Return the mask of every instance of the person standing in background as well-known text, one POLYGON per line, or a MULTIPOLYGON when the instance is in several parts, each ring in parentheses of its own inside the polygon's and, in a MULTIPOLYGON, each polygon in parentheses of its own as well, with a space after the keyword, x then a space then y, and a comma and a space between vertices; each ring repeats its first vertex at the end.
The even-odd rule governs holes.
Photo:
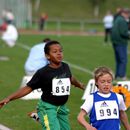
POLYGON ((42 31, 44 30, 45 22, 47 20, 48 16, 46 13, 42 13, 39 20, 39 30, 42 31))
POLYGON ((111 12, 112 11, 108 11, 106 15, 103 19, 104 27, 105 31, 105 35, 104 42, 107 43, 109 39, 111 34, 111 30, 113 25, 113 16, 111 12))
POLYGON ((129 9, 125 8, 126 9, 122 9, 120 15, 118 16, 117 17, 114 21, 112 30, 111 37, 113 48, 115 56, 116 65, 115 69, 116 67, 115 74, 115 79, 120 80, 127 80, 126 74, 127 68, 127 58, 128 60, 127 54, 128 40, 130 37, 130 35, 128 29, 128 19, 130 15, 130 13, 129 9))

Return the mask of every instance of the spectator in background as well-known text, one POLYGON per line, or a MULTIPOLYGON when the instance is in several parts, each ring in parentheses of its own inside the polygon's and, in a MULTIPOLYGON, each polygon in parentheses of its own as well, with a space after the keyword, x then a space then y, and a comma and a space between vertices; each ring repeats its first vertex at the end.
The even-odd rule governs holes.
POLYGON ((46 57, 45 56, 44 51, 44 47, 47 42, 51 40, 49 38, 45 38, 42 42, 43 43, 40 43, 32 47, 30 51, 29 55, 25 63, 24 69, 25 68, 26 75, 31 75, 31 76, 39 69, 43 67, 48 64, 48 61, 46 57))
MULTIPOLYGON (((116 10, 116 12, 114 16, 114 21, 117 17, 118 16, 122 13, 121 12, 122 8, 118 7, 116 10)), ((128 23, 128 28, 130 32, 130 15, 127 21, 128 23)))
POLYGON ((18 32, 16 27, 12 24, 4 23, 2 26, 2 31, 1 29, 2 33, 1 39, 10 47, 14 47, 18 38, 18 32))
POLYGON ((39 20, 39 30, 42 31, 44 30, 45 21, 47 20, 48 16, 46 13, 42 13, 39 20))
POLYGON ((116 13, 114 15, 114 21, 121 13, 122 8, 118 7, 116 10, 116 13))
POLYGON ((127 50, 129 35, 130 37, 128 30, 128 21, 127 21, 129 17, 130 13, 129 9, 122 9, 120 14, 114 21, 114 22, 112 30, 111 38, 114 51, 115 56, 116 66, 115 79, 123 80, 127 80, 126 74, 127 66, 127 50))
POLYGON ((106 15, 103 19, 104 27, 105 31, 105 35, 104 42, 106 42, 107 43, 109 38, 110 38, 111 31, 113 24, 113 16, 111 12, 112 11, 108 11, 106 15))

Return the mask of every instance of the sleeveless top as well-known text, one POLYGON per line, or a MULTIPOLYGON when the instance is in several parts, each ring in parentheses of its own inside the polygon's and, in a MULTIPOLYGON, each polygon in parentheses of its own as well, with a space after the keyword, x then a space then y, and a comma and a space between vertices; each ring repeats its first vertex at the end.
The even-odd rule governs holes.
POLYGON ((92 109, 89 116, 90 116, 90 121, 91 125, 98 129, 99 130, 120 130, 120 126, 119 113, 119 105, 117 97, 115 93, 111 92, 111 93, 110 97, 106 98, 107 97, 103 97, 97 94, 99 92, 96 92, 92 95, 94 96, 94 100, 92 109))

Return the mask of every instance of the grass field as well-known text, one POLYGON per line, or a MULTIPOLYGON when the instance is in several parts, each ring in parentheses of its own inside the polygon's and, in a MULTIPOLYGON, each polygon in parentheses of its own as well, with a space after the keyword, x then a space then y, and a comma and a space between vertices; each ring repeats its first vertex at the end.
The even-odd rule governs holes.
POLYGON ((124 0, 113 0, 100 1, 96 2, 99 3, 99 17, 94 17, 94 12, 93 14, 94 7, 92 3, 94 2, 90 0, 61 0, 56 0, 58 1, 51 0, 47 1, 49 0, 40 1, 40 5, 36 13, 36 9, 35 5, 36 1, 35 0, 31 0, 32 4, 33 3, 32 7, 33 11, 33 19, 34 17, 39 18, 37 17, 41 14, 39 13, 46 12, 48 14, 48 18, 51 19, 55 18, 64 19, 72 19, 74 20, 79 19, 83 20, 86 19, 101 18, 105 15, 108 10, 111 10, 114 14, 115 12, 117 7, 129 7, 130 1, 128 0, 122 1, 124 0))
MULTIPOLYGON (((86 84, 87 84, 88 80, 92 78, 92 75, 88 72, 92 72, 96 66, 97 67, 103 65, 110 67, 114 72, 115 63, 114 59, 113 50, 111 44, 104 44, 103 41, 103 37, 101 36, 60 36, 60 37, 52 35, 20 35, 19 39, 16 46, 13 48, 8 48, 1 40, 0 43, 0 56, 6 56, 10 59, 7 61, 0 61, 0 100, 18 89, 20 85, 22 78, 25 75, 24 70, 24 64, 28 55, 29 52, 30 51, 23 47, 23 45, 30 47, 42 40, 42 39, 46 37, 50 37, 52 39, 57 40, 63 45, 64 55, 64 60, 70 63, 70 65, 72 72, 75 76, 78 79, 86 84), (74 67, 77 66, 79 67, 74 67)), ((38 100, 29 100, 27 101, 19 99, 10 103, 4 107, 0 111, 0 124, 6 125, 14 130, 41 130, 41 126, 39 124, 28 118, 27 113, 35 109, 38 100)), ((70 110, 70 121, 72 129, 73 130, 83 130, 83 126, 82 128, 77 122, 77 114, 79 113, 80 107, 83 102, 81 99, 82 95, 83 95, 83 91, 72 87, 71 95, 67 104, 67 105, 70 110)), ((127 72, 129 79, 130 77, 130 59, 128 62, 128 68, 127 72)), ((130 113, 128 110, 127 112, 130 120, 130 113)))

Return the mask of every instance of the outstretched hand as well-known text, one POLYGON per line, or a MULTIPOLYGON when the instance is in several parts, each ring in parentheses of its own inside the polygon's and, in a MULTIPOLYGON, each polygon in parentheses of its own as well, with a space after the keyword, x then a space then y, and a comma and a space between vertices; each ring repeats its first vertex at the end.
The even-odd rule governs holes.
POLYGON ((5 105, 10 101, 10 99, 6 98, 1 101, 0 102, 0 108, 1 108, 5 105))

